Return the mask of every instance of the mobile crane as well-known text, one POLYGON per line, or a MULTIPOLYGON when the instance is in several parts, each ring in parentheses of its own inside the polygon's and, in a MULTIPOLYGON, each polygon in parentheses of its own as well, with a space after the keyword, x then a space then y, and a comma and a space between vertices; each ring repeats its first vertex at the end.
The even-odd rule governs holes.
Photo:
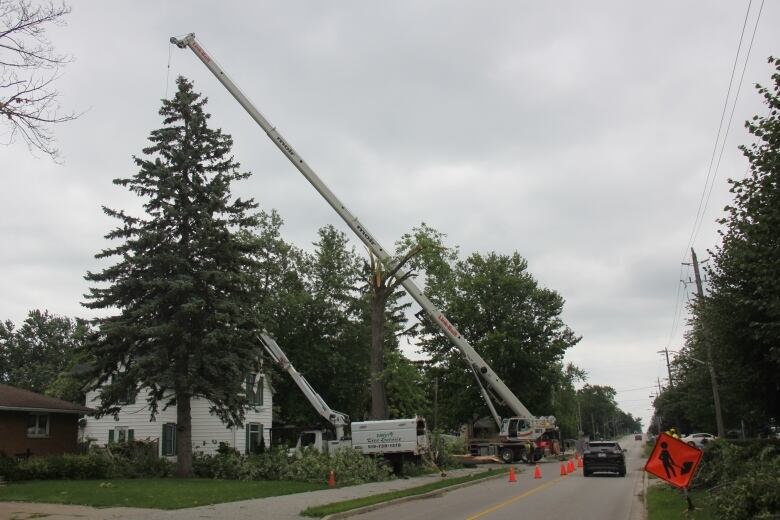
POLYGON ((259 340, 275 364, 287 372, 318 413, 334 427, 335 439, 328 432, 321 430, 309 430, 302 432, 297 441, 296 450, 308 446, 312 446, 319 451, 332 454, 339 448, 346 447, 357 449, 364 454, 383 456, 397 464, 402 464, 404 458, 418 458, 428 451, 429 446, 425 421, 422 417, 403 419, 364 421, 351 423, 352 434, 350 438, 345 435, 345 428, 350 425, 350 417, 344 413, 333 410, 313 388, 303 375, 298 372, 275 341, 266 331, 259 333, 259 340))
MULTIPOLYGON (((550 438, 558 436, 554 416, 535 417, 530 412, 474 349, 442 312, 428 299, 410 277, 405 277, 403 270, 397 270, 397 277, 403 280, 402 286, 465 357, 492 416, 500 430, 498 442, 488 444, 488 449, 495 450, 506 463, 521 458, 538 458, 539 452, 551 443, 550 438), (491 395, 513 412, 514 416, 502 419, 494 406, 491 395), (535 454, 528 453, 527 446, 529 439, 536 444, 535 454)), ((197 40, 193 32, 181 38, 171 37, 170 42, 180 48, 189 48, 214 75, 265 132, 271 140, 338 214, 372 253, 384 263, 392 260, 388 252, 334 194, 284 137, 266 119, 197 40)))

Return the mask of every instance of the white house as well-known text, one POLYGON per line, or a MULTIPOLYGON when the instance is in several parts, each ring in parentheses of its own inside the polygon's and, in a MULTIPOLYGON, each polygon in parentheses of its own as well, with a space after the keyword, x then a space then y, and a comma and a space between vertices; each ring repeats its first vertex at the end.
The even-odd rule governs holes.
MULTIPOLYGON (((242 453, 247 453, 260 444, 261 434, 266 446, 270 446, 272 419, 272 390, 266 377, 261 374, 249 374, 245 383, 246 390, 253 407, 247 410, 243 427, 226 427, 218 417, 209 412, 210 402, 201 398, 193 398, 191 402, 192 434, 193 451, 209 454, 215 453, 220 443, 225 443, 242 453)), ((144 440, 159 441, 159 456, 176 456, 176 407, 172 406, 163 411, 161 405, 154 421, 151 421, 146 400, 148 392, 145 390, 140 392, 126 404, 122 406, 116 419, 110 415, 99 418, 88 417, 80 432, 83 439, 92 439, 97 444, 102 446, 112 442, 131 440, 144 440)), ((87 392, 86 399, 87 406, 96 407, 99 403, 98 390, 87 392)))

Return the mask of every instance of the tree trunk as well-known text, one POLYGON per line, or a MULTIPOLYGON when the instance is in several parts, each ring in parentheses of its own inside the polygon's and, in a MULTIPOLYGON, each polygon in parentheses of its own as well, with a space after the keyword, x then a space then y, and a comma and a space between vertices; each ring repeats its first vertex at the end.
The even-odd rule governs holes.
POLYGON ((371 368, 370 372, 371 384, 371 418, 377 420, 387 419, 388 415, 384 381, 383 378, 384 366, 383 345, 385 309, 386 296, 383 290, 376 288, 372 302, 371 323, 371 368))
POLYGON ((191 418, 191 396, 184 393, 177 393, 177 424, 176 428, 177 456, 177 477, 184 478, 188 478, 193 476, 192 458, 192 441, 191 418))

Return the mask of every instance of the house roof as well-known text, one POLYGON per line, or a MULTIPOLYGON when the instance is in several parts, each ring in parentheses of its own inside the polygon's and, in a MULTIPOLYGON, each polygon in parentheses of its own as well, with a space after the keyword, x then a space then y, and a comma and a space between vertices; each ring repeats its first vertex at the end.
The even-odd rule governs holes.
POLYGON ((13 411, 39 411, 57 413, 88 414, 95 411, 84 406, 11 386, 0 384, 0 411, 8 410, 13 411))

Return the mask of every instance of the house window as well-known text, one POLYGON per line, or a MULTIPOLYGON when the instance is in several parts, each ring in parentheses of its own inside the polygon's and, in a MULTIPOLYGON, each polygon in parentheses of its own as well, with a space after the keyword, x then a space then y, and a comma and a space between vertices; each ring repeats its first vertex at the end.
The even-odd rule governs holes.
POLYGON ((128 388, 125 394, 118 404, 121 405, 131 405, 135 404, 136 400, 136 388, 128 388))
POLYGON ((249 404, 253 406, 263 406, 263 377, 251 372, 246 377, 245 385, 246 389, 246 394, 249 404))
POLYGON ((177 455, 176 427, 176 423, 165 423, 162 427, 162 433, 161 452, 162 456, 173 456, 177 455))
POLYGON ((49 414, 31 414, 28 415, 27 430, 27 438, 44 438, 49 437, 49 414))
MULTIPOLYGON (((122 406, 135 404, 137 390, 134 385, 125 390, 123 395, 119 398, 117 404, 122 406)), ((118 375, 111 375, 111 385, 121 381, 118 375)))
POLYGON ((134 430, 124 426, 120 426, 113 429, 109 430, 108 435, 109 435, 108 440, 109 444, 116 442, 132 442, 134 439, 134 430))
POLYGON ((260 453, 263 436, 263 425, 258 423, 248 423, 246 426, 246 453, 260 453))

